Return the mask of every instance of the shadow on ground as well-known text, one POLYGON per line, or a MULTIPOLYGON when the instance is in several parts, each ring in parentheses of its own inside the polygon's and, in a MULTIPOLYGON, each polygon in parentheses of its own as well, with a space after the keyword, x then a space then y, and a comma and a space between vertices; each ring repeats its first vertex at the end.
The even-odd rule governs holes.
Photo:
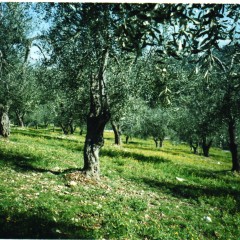
POLYGON ((37 209, 33 209, 31 213, 17 213, 13 215, 9 215, 7 211, 0 208, 0 238, 21 239, 40 239, 38 238, 47 239, 60 239, 64 238, 90 239, 94 239, 94 230, 89 228, 84 228, 80 226, 77 226, 72 223, 59 221, 58 222, 54 221, 52 214, 46 209, 41 208, 37 209))
POLYGON ((101 156, 105 156, 113 158, 120 157, 128 158, 132 158, 136 160, 144 162, 159 163, 169 162, 170 160, 165 159, 159 156, 147 156, 142 154, 131 152, 127 152, 122 150, 118 151, 116 151, 109 149, 103 148, 100 153, 101 156))
POLYGON ((80 141, 73 139, 68 139, 67 137, 65 138, 57 136, 51 136, 46 134, 31 132, 25 131, 27 132, 20 131, 16 131, 15 129, 14 133, 17 134, 19 134, 25 136, 27 136, 35 138, 43 138, 49 140, 57 140, 70 142, 74 142, 78 143, 80 141))
POLYGON ((19 155, 9 154, 0 153, 0 159, 2 159, 0 162, 4 163, 8 165, 11 165, 15 170, 19 171, 23 171, 23 172, 27 171, 44 173, 45 172, 49 172, 53 174, 58 175, 69 173, 76 171, 80 171, 82 169, 78 168, 71 168, 61 171, 55 171, 43 168, 39 168, 34 166, 34 162, 39 162, 39 158, 33 157, 35 156, 28 157, 19 155))
POLYGON ((143 178, 142 181, 149 186, 153 188, 155 188, 173 196, 174 197, 187 199, 191 199, 197 201, 198 201, 200 197, 224 197, 228 195, 233 197, 236 201, 237 209, 236 207, 235 211, 239 211, 240 209, 240 189, 235 189, 226 187, 212 186, 207 186, 188 184, 181 183, 176 181, 176 183, 171 182, 159 181, 147 178, 143 178))

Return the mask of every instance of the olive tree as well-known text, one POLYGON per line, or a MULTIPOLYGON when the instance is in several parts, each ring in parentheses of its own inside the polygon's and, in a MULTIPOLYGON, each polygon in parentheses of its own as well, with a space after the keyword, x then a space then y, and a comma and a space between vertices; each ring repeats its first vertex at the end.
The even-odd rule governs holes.
POLYGON ((110 117, 107 86, 109 68, 112 59, 123 51, 132 51, 136 53, 136 60, 147 46, 152 45, 157 47, 160 60, 167 56, 171 56, 177 58, 188 55, 191 51, 195 54, 203 51, 207 51, 213 46, 217 46, 219 40, 223 39, 223 33, 226 33, 225 40, 231 32, 223 23, 224 13, 228 14, 230 18, 234 19, 238 10, 235 6, 223 5, 192 5, 174 4, 170 5, 164 4, 138 4, 140 5, 129 4, 56 4, 53 13, 55 15, 49 37, 53 45, 55 55, 60 56, 66 53, 69 45, 74 46, 74 51, 79 53, 79 57, 74 59, 75 61, 74 65, 78 68, 80 73, 84 71, 84 78, 88 79, 90 91, 89 96, 89 100, 90 106, 87 121, 87 132, 84 150, 84 166, 83 170, 90 175, 99 177, 99 152, 103 144, 103 130, 110 117), (221 26, 221 32, 217 30, 221 26))
POLYGON ((26 20, 24 17, 24 6, 20 5, 16 3, 1 3, 0 8, 0 22, 1 20, 0 29, 0 85, 1 89, 0 94, 1 111, 0 118, 0 135, 7 137, 9 134, 9 121, 8 112, 12 102, 11 98, 11 94, 17 94, 17 91, 14 87, 14 82, 18 79, 17 75, 18 76, 23 74, 28 54, 25 50, 26 38, 26 20))

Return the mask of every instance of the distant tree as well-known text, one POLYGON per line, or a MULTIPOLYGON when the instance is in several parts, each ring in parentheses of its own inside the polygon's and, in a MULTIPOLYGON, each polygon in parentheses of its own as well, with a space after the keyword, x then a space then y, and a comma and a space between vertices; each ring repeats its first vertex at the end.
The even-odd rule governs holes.
POLYGON ((156 147, 163 147, 163 142, 168 133, 169 115, 168 117, 167 111, 160 108, 156 108, 158 109, 148 109, 142 117, 141 124, 141 129, 140 133, 142 137, 146 138, 147 137, 152 137, 155 143, 156 147))
POLYGON ((47 128, 50 124, 54 124, 54 120, 56 115, 54 104, 53 102, 49 102, 47 103, 38 105, 38 106, 34 108, 34 109, 31 113, 27 115, 25 119, 27 127, 28 126, 35 126, 37 129, 40 125, 47 128))
POLYGON ((109 65, 108 78, 108 83, 107 90, 108 96, 109 106, 111 117, 110 121, 114 132, 116 146, 121 144, 121 137, 123 122, 126 123, 125 120, 131 118, 134 105, 138 107, 139 112, 141 107, 139 102, 139 99, 142 105, 144 103, 139 98, 139 93, 140 85, 143 84, 140 74, 140 70, 142 67, 142 61, 144 61, 144 56, 140 58, 138 62, 135 63, 136 58, 135 54, 128 52, 130 53, 123 53, 118 56, 114 56, 114 64, 109 65))
POLYGON ((21 72, 15 71, 15 73, 12 82, 9 86, 9 96, 11 100, 11 105, 10 112, 15 114, 18 126, 23 127, 24 127, 24 118, 25 118, 27 114, 31 113, 34 109, 39 103, 40 99, 40 90, 37 84, 35 74, 35 69, 32 67, 25 67, 24 73, 21 73, 22 69, 18 70, 21 72))
POLYGON ((17 89, 13 88, 17 80, 23 76, 25 69, 25 64, 28 58, 29 52, 29 48, 26 33, 28 26, 26 19, 25 12, 25 6, 17 3, 1 3, 0 8, 0 22, 1 20, 0 29, 0 89, 1 87, 0 96, 1 109, 2 115, 2 119, 0 123, 0 129, 6 129, 1 134, 7 137, 10 131, 7 128, 10 126, 8 122, 8 112, 11 106, 13 94, 17 95, 18 93, 17 89))
POLYGON ((194 154, 197 154, 200 143, 200 138, 197 133, 196 130, 197 130, 195 126, 196 119, 194 119, 187 108, 181 107, 174 107, 172 113, 172 117, 170 125, 176 133, 181 142, 182 141, 183 141, 189 144, 190 148, 193 150, 194 154))
POLYGON ((214 52, 213 57, 215 61, 215 66, 214 64, 215 71, 212 71, 212 75, 211 79, 216 89, 218 89, 216 96, 216 103, 218 110, 218 115, 220 122, 224 122, 227 127, 228 132, 229 136, 229 148, 231 152, 232 156, 232 171, 240 171, 239 155, 238 150, 238 138, 237 127, 239 122, 240 112, 239 108, 240 104, 240 98, 239 94, 240 88, 239 80, 240 60, 240 47, 237 41, 234 46, 227 46, 220 50, 214 52))
POLYGON ((141 135, 141 127, 142 127, 141 123, 147 109, 146 103, 140 98, 135 98, 133 97, 128 99, 127 105, 125 106, 125 110, 120 120, 120 124, 122 133, 125 135, 126 139, 125 143, 128 143, 129 139, 133 137, 140 137, 141 135))

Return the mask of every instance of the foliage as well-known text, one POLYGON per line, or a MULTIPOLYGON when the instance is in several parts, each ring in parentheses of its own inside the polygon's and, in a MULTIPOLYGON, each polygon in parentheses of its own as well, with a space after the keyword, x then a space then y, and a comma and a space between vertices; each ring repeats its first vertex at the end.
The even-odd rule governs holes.
POLYGON ((143 138, 152 137, 156 144, 156 147, 158 147, 158 141, 160 141, 159 146, 162 147, 162 143, 167 135, 168 133, 169 116, 166 110, 166 109, 157 108, 155 109, 148 109, 142 117, 141 120, 140 136, 145 137, 143 138))

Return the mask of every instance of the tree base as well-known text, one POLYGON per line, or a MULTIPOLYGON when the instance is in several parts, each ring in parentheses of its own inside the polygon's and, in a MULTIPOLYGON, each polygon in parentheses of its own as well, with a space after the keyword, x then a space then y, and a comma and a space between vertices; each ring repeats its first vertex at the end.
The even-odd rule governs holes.
POLYGON ((80 184, 95 184, 100 181, 100 177, 98 176, 92 175, 91 172, 90 172, 83 170, 79 170, 81 171, 70 172, 72 173, 65 174, 65 179, 67 180, 67 184, 66 185, 70 187, 73 186, 80 184))

